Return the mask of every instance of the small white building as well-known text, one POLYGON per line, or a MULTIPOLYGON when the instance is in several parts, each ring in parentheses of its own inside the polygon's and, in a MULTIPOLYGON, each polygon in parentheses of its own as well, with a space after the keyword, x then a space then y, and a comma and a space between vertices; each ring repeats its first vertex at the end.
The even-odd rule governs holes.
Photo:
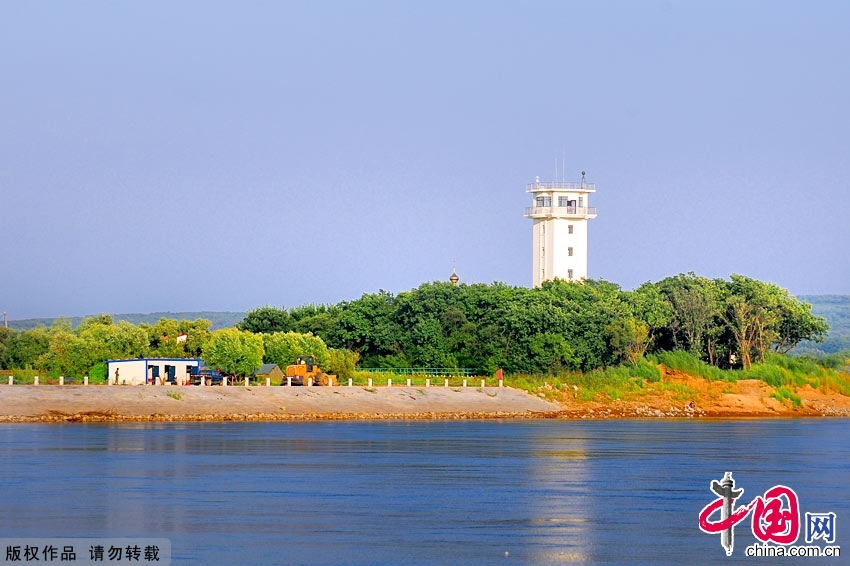
POLYGON ((585 182, 585 172, 582 172, 581 183, 553 182, 540 182, 539 178, 526 186, 526 192, 533 195, 533 206, 526 208, 524 216, 533 220, 533 287, 539 287, 543 281, 559 278, 565 280, 582 280, 588 277, 588 220, 597 217, 596 208, 589 207, 589 194, 595 192, 595 185, 585 182))
POLYGON ((170 382, 179 385, 187 384, 194 368, 200 368, 202 361, 198 359, 172 358, 139 358, 137 359, 115 360, 107 360, 108 384, 113 385, 117 384, 122 385, 159 384, 170 382))

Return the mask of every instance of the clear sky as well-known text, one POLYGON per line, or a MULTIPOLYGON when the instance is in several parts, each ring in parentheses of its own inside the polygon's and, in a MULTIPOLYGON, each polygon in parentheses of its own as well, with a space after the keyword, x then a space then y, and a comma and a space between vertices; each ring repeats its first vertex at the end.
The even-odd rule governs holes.
POLYGON ((349 300, 384 289, 395 293, 450 276, 454 259, 462 281, 531 286, 531 221, 522 216, 531 199, 523 187, 534 179, 579 181, 581 169, 598 188, 589 203, 600 211, 590 225, 589 274, 630 288, 685 271, 716 278, 739 273, 778 284, 796 294, 850 294, 850 32, 850 2, 765 1, 347 2, 119 2, 0 2, 0 308, 12 319, 125 312, 236 310, 349 300))

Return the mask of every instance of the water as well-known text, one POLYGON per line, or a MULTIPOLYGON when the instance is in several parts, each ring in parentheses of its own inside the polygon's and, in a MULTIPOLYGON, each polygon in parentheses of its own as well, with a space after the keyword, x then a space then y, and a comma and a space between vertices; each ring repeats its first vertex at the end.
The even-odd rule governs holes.
POLYGON ((705 563, 745 561, 744 547, 755 542, 748 519, 735 529, 735 554, 727 559, 717 536, 700 532, 697 513, 715 498, 708 484, 731 470, 746 502, 779 483, 796 490, 802 512, 835 512, 838 545, 850 555, 850 445, 846 439, 848 420, 790 420, 686 421, 325 422, 283 423, 5 425, 0 428, 0 537, 163 537, 171 539, 173 564, 426 564, 705 563))

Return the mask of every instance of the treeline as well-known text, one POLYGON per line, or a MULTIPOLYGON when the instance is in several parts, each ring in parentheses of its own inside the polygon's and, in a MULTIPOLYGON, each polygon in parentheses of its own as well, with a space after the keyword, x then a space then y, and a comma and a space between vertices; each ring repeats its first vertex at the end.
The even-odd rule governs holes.
POLYGON ((137 326, 123 320, 115 324, 110 314, 85 318, 75 329, 68 319, 59 319, 50 326, 21 331, 0 328, 0 369, 45 370, 51 377, 88 375, 96 383, 106 378, 105 362, 110 359, 128 359, 142 357, 171 358, 201 358, 211 367, 219 369, 227 375, 243 376, 250 375, 263 363, 275 363, 283 367, 292 363, 298 355, 311 354, 320 362, 348 377, 354 369, 358 358, 353 352, 332 350, 317 336, 292 332, 252 333, 234 327, 212 331, 210 320, 198 319, 193 321, 162 318, 155 324, 142 323, 137 326))
POLYGON ((439 282, 423 284, 416 289, 394 295, 383 291, 334 305, 308 305, 289 309, 267 306, 250 311, 237 327, 212 331, 210 321, 161 318, 156 324, 116 322, 108 315, 87 318, 75 329, 67 320, 21 332, 0 328, 0 368, 37 368, 64 375, 99 374, 106 359, 149 357, 201 357, 207 364, 233 375, 248 375, 262 363, 288 364, 299 354, 314 354, 328 371, 347 376, 359 360, 361 367, 423 367, 470 368, 482 375, 492 375, 499 367, 510 373, 554 373, 592 370, 640 360, 644 355, 683 349, 702 361, 721 368, 745 367, 762 360, 769 351, 787 352, 803 340, 821 341, 829 329, 825 320, 812 314, 811 307, 777 286, 735 274, 728 280, 702 278, 691 273, 668 278, 627 292, 607 281, 570 282, 555 280, 533 289, 498 284, 453 285, 439 282))
POLYGON ((533 289, 496 284, 453 285, 439 282, 424 284, 415 290, 394 295, 384 291, 332 306, 312 305, 287 309, 265 306, 249 312, 238 328, 259 333, 282 331, 309 332, 321 337, 328 346, 358 352, 363 367, 464 367, 491 375, 498 367, 512 373, 556 373, 564 371, 587 371, 638 359, 651 352, 683 350, 719 368, 745 367, 762 360, 769 351, 786 353, 802 340, 821 341, 828 331, 825 319, 813 315, 810 307, 776 285, 733 274, 729 280, 703 278, 690 273, 643 285, 631 292, 609 282, 591 280, 581 283, 553 280, 533 289))
MULTIPOLYGON (((114 314, 112 319, 126 321, 136 325, 144 324, 155 325, 160 319, 189 320, 201 319, 210 321, 212 330, 233 327, 243 319, 246 313, 242 312, 218 311, 193 311, 191 312, 169 312, 135 313, 114 314)), ((50 327, 59 319, 64 326, 69 322, 72 328, 76 328, 85 320, 90 317, 64 317, 60 319, 52 318, 39 318, 12 320, 8 322, 8 327, 18 330, 30 330, 41 326, 50 327)))
POLYGON ((98 372, 105 372, 105 368, 100 368, 106 360, 144 357, 171 357, 186 358, 199 357, 210 336, 210 321, 202 319, 192 321, 161 318, 156 324, 145 324, 135 325, 126 321, 114 322, 111 316, 106 314, 85 318, 77 327, 73 327, 70 319, 56 319, 50 327, 42 326, 27 330, 16 330, 0 328, 0 366, 4 369, 32 369, 45 370, 54 375, 78 376, 90 374, 94 368, 94 378, 98 372))

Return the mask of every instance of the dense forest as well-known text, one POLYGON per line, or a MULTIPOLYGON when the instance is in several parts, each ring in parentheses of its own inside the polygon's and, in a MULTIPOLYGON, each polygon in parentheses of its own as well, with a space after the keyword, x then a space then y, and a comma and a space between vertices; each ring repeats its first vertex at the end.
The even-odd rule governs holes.
POLYGON ((466 367, 489 375, 498 368, 521 373, 556 373, 562 371, 587 371, 638 359, 648 353, 666 350, 685 350, 708 363, 722 368, 762 361, 769 351, 786 353, 803 340, 821 341, 829 329, 824 319, 811 314, 810 305, 799 301, 777 286, 735 274, 728 280, 703 278, 690 273, 646 284, 627 292, 610 282, 589 280, 581 284, 557 280, 532 289, 497 284, 453 285, 446 283, 429 283, 396 296, 385 292, 364 295, 360 299, 331 306, 306 306, 287 310, 265 306, 249 312, 239 328, 255 332, 291 331, 310 332, 321 337, 329 346, 358 352, 365 367, 466 367))
POLYGON ((629 292, 610 282, 590 280, 580 283, 555 280, 533 289, 505 285, 429 283, 396 295, 383 291, 334 305, 307 305, 289 309, 265 306, 249 311, 237 327, 212 331, 210 320, 179 321, 162 317, 156 324, 115 322, 107 315, 86 318, 76 329, 66 320, 24 331, 0 329, 0 364, 4 368, 36 368, 72 376, 97 371, 105 360, 140 356, 198 357, 229 372, 244 375, 264 361, 286 365, 299 353, 313 353, 333 371, 350 372, 359 358, 360 367, 382 368, 419 367, 468 368, 481 375, 492 375, 499 367, 510 373, 553 374, 569 371, 586 371, 639 361, 644 355, 681 349, 716 368, 749 367, 771 352, 786 353, 803 341, 821 341, 829 330, 824 318, 814 315, 809 304, 797 300, 781 287, 735 274, 728 280, 703 278, 692 273, 645 284, 629 292))

